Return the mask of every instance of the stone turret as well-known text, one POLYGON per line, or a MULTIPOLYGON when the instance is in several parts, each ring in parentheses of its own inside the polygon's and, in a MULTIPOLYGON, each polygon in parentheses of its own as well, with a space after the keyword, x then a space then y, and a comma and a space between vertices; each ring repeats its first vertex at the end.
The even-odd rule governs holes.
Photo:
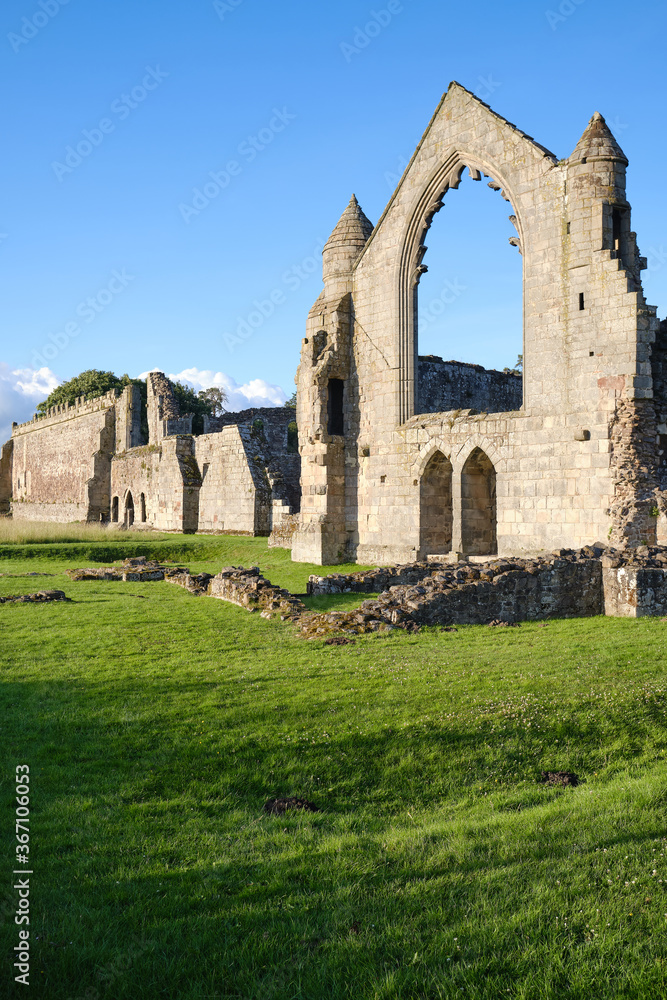
POLYGON ((594 113, 569 159, 569 163, 585 162, 601 160, 613 160, 628 166, 628 160, 606 123, 605 118, 598 112, 594 113))
POLYGON ((611 250, 638 283, 639 275, 635 234, 631 232, 630 207, 626 199, 626 168, 629 161, 600 113, 595 112, 568 160, 566 201, 572 204, 576 201, 585 206, 591 205, 591 216, 587 225, 581 226, 582 220, 571 219, 572 248, 585 254, 591 250, 611 250), (577 233, 584 237, 584 244, 577 248, 577 233), (592 247, 586 243, 592 236, 592 247))
POLYGON ((365 215, 358 203, 355 195, 352 196, 349 203, 323 248, 323 277, 327 294, 338 291, 342 294, 348 290, 353 265, 364 247, 373 229, 373 225, 365 215))

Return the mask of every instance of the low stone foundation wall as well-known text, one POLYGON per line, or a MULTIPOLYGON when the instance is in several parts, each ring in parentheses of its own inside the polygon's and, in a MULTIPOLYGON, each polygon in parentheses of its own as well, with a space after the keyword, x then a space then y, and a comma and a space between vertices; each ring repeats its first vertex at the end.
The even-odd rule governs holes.
POLYGON ((623 551, 590 546, 580 550, 560 550, 549 557, 534 559, 492 559, 485 563, 415 564, 323 578, 311 577, 309 593, 371 592, 388 581, 396 580, 375 598, 362 602, 361 607, 347 611, 315 612, 286 590, 273 585, 260 574, 259 568, 227 567, 215 576, 207 573, 192 575, 185 567, 170 567, 146 561, 143 557, 127 561, 119 567, 67 571, 72 579, 163 580, 182 586, 195 596, 205 595, 224 600, 271 619, 274 615, 297 624, 305 638, 323 638, 341 632, 354 635, 395 629, 417 630, 422 626, 452 626, 458 624, 514 624, 522 621, 602 615, 633 616, 667 614, 667 548, 647 548, 623 551))
POLYGON ((180 573, 180 568, 166 567, 153 560, 148 560, 144 557, 134 557, 124 561, 120 567, 98 567, 66 570, 66 574, 74 581, 95 579, 108 580, 115 580, 127 582, 143 582, 164 580, 166 575, 180 573))
POLYGON ((0 604, 11 603, 44 603, 58 601, 71 602, 71 599, 67 597, 63 591, 57 590, 47 590, 29 594, 0 597, 0 604))
POLYGON ((601 559, 604 597, 604 613, 611 616, 630 617, 654 616, 667 614, 667 547, 642 548, 624 553, 609 551, 601 559))
POLYGON ((601 566, 599 560, 573 555, 549 561, 532 561, 518 565, 500 560, 481 569, 474 567, 437 572, 417 585, 394 586, 374 600, 362 602, 362 610, 397 625, 408 622, 421 625, 485 624, 498 619, 510 623, 554 617, 584 617, 603 613, 601 566))
POLYGON ((328 576, 310 575, 307 587, 307 595, 332 595, 346 593, 374 593, 381 592, 394 585, 415 584, 428 577, 432 576, 443 569, 445 565, 435 562, 419 562, 391 567, 378 567, 374 569, 346 575, 342 574, 332 574, 328 576))
POLYGON ((252 611, 260 611, 266 618, 278 614, 283 620, 294 619, 309 612, 300 600, 284 589, 274 586, 261 575, 258 567, 247 569, 240 567, 227 567, 210 580, 207 592, 210 596, 234 603, 252 611))

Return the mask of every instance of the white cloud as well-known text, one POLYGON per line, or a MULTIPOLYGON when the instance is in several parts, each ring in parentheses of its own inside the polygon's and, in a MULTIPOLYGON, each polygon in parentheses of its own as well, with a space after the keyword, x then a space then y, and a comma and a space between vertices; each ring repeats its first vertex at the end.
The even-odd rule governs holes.
MULTIPOLYGON (((253 379, 241 386, 230 376, 222 372, 215 372, 211 370, 201 370, 193 366, 176 374, 168 373, 169 379, 187 384, 197 391, 213 387, 222 388, 227 394, 226 410, 236 411, 251 407, 269 407, 282 406, 288 397, 281 387, 261 379, 253 379)), ((149 372, 145 372, 137 377, 145 378, 149 372)), ((163 370, 157 368, 151 370, 163 370)))
POLYGON ((60 381, 49 368, 44 367, 39 369, 28 368, 11 370, 7 364, 0 362, 0 445, 11 437, 12 421, 20 423, 30 420, 34 414, 36 405, 47 397, 60 381))

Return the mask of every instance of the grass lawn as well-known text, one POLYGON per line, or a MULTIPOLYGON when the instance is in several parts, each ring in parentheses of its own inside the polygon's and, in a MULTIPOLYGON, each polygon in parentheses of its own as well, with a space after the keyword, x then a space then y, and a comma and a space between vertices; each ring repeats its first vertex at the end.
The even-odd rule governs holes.
MULTIPOLYGON (((667 746, 665 621, 589 618, 502 629, 482 626, 358 637, 354 645, 338 647, 301 639, 292 627, 164 583, 73 582, 62 575, 66 566, 89 564, 80 551, 124 554, 141 546, 181 559, 195 571, 256 563, 273 582, 303 593, 310 567, 292 564, 285 550, 268 550, 264 539, 169 536, 165 539, 29 540, 27 545, 0 544, 0 573, 52 573, 52 578, 0 576, 0 595, 60 587, 73 604, 0 605, 0 749, 2 756, 2 852, 0 997, 33 996, 57 1000, 291 1000, 483 998, 651 1000, 667 996, 667 746), (29 990, 13 983, 15 815, 14 772, 21 763, 31 767, 31 969, 29 990), (279 795, 305 796, 321 810, 268 817, 262 804, 279 795), (548 788, 537 782, 542 769, 575 771, 583 781, 577 788, 548 788)), ((346 595, 336 607, 364 598, 346 595)))

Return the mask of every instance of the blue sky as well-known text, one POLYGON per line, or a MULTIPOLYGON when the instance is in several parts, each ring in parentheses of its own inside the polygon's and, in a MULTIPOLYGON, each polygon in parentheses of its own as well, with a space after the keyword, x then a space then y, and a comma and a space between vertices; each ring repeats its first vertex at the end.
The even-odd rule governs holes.
MULTIPOLYGON (((664 70, 665 5, 645 2, 634 17, 620 0, 459 4, 432 0, 339 0, 334 4, 256 0, 120 0, 112 4, 67 0, 5 0, 0 13, 0 66, 4 141, 0 252, 3 319, 0 420, 23 398, 28 409, 39 396, 39 381, 30 377, 43 363, 61 381, 91 367, 136 375, 155 366, 175 375, 190 370, 194 385, 217 379, 243 400, 290 396, 307 312, 321 287, 319 250, 354 191, 368 217, 376 222, 450 79, 457 80, 555 153, 567 157, 595 109, 606 117, 630 160, 628 192, 641 251, 651 262, 644 288, 662 317, 667 313, 667 213, 660 168, 667 154, 664 70), (235 333, 260 302, 265 314, 244 340, 235 333)), ((419 351, 500 367, 513 363, 521 347, 521 259, 509 243, 508 205, 482 185, 464 181, 433 222, 420 293, 423 323, 419 351)))

